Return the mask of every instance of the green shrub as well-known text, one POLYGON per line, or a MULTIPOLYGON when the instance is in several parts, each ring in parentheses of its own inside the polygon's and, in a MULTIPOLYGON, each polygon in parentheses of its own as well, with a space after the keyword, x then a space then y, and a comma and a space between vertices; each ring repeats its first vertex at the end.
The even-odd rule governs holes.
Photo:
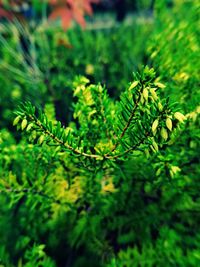
MULTIPOLYGON (((198 266, 199 260, 200 216, 199 179, 200 175, 199 160, 200 134, 198 73, 199 65, 197 49, 198 45, 198 1, 183 1, 176 0, 170 9, 161 1, 157 1, 154 27, 151 38, 147 38, 152 25, 146 28, 137 25, 135 29, 122 27, 109 31, 92 32, 76 30, 69 31, 66 36, 54 29, 39 28, 31 35, 30 54, 34 63, 31 68, 22 56, 16 55, 16 61, 5 43, 0 49, 2 57, 0 82, 3 90, 1 97, 0 167, 0 266, 60 266, 81 267, 174 266, 198 266), (132 69, 141 69, 141 61, 148 61, 157 70, 159 78, 152 69, 144 68, 126 88, 132 69), (14 121, 15 129, 10 122, 13 117, 13 111, 22 99, 14 121), (146 41, 148 42, 147 56, 145 51, 146 41), (87 77, 79 76, 74 80, 76 73, 87 77), (141 38, 139 28, 144 33, 141 38), (5 66, 13 67, 8 71, 5 66), (131 42, 134 37, 137 43, 131 42), (99 82, 106 84, 105 88, 99 82), (110 40, 104 36, 110 36, 110 40)), ((6 38, 12 50, 21 47, 14 34, 6 38)))
POLYGON ((2 224, 3 246, 14 262, 20 260, 27 265, 26 251, 34 244, 41 244, 41 240, 45 239, 46 253, 59 264, 71 256, 73 266, 95 266, 100 266, 112 256, 119 248, 137 241, 142 232, 145 239, 149 236, 152 222, 149 218, 149 230, 143 234, 144 225, 140 225, 140 217, 154 208, 149 200, 157 199, 158 181, 154 179, 152 167, 148 165, 148 160, 143 154, 157 154, 159 149, 164 151, 170 137, 175 134, 172 130, 177 128, 177 123, 185 118, 178 110, 173 114, 171 106, 168 99, 159 100, 159 91, 165 86, 156 79, 154 71, 146 67, 141 75, 135 74, 134 80, 122 95, 119 102, 109 98, 105 88, 100 85, 86 85, 89 81, 85 78, 78 78, 74 83, 75 88, 74 95, 77 100, 74 106, 74 118, 78 120, 77 125, 72 121, 66 129, 54 118, 51 122, 48 117, 52 119, 53 115, 52 111, 45 115, 40 111, 38 111, 29 103, 22 104, 13 123, 26 132, 33 144, 28 146, 26 133, 20 144, 16 145, 10 136, 6 142, 6 131, 2 136, 1 171, 7 179, 1 179, 1 203, 10 203, 3 208, 4 214, 2 224), (146 170, 140 173, 139 169, 147 163, 147 168, 152 173, 152 177, 144 177, 146 170), (61 253, 60 248, 66 248, 65 254, 61 253), (138 228, 140 235, 136 236, 134 232, 138 228), (8 222, 6 228, 4 224, 7 217, 8 222), (135 226, 131 223, 137 219, 135 226), (150 204, 146 206, 146 201, 150 204), (8 237, 12 234, 12 239, 8 237), (90 254, 90 259, 86 256, 90 254), (13 219, 9 220, 10 215, 13 219))

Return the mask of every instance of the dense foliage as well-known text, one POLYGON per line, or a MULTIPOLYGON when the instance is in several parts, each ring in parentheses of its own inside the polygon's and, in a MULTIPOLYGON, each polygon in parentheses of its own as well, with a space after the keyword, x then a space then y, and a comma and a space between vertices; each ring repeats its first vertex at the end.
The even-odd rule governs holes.
POLYGON ((175 0, 172 7, 165 1, 156 1, 153 22, 142 24, 138 22, 133 26, 122 25, 114 29, 95 32, 73 28, 66 33, 53 26, 40 25, 32 31, 15 24, 2 25, 3 32, 0 38, 0 84, 1 88, 0 109, 0 266, 9 267, 70 267, 82 267, 185 266, 198 266, 200 261, 200 229, 200 209, 199 127, 200 100, 199 81, 199 31, 197 27, 200 9, 199 0, 185 1, 175 0), (22 33, 25 37, 25 47, 19 38, 22 33), (149 67, 141 67, 148 63, 149 67))

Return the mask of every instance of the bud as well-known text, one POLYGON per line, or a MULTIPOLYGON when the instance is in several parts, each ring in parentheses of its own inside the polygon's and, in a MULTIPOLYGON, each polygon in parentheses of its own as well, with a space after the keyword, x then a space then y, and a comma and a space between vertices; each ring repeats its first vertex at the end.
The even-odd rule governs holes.
POLYGON ((158 98, 157 93, 156 94, 155 89, 151 88, 150 91, 151 94, 153 99, 154 99, 155 102, 158 98))
POLYGON ((153 149, 154 148, 157 153, 159 149, 158 150, 158 146, 156 142, 154 140, 152 144, 153 145, 153 149))
POLYGON ((168 138, 168 134, 167 130, 163 127, 161 129, 161 137, 166 141, 168 138))
POLYGON ((166 126, 171 132, 172 130, 172 120, 168 117, 166 120, 166 126))
POLYGON ((154 84, 158 87, 162 89, 164 89, 166 86, 163 84, 159 82, 155 82, 154 84))
POLYGON ((163 107, 160 101, 158 104, 158 109, 161 113, 163 111, 163 107))
POLYGON ((143 106, 145 100, 144 99, 143 95, 141 95, 141 97, 140 101, 143 106))
POLYGON ((128 90, 131 90, 136 87, 139 83, 139 81, 134 81, 136 82, 133 82, 130 86, 128 90))
POLYGON ((33 123, 31 123, 27 126, 26 130, 27 132, 33 127, 33 123))
POLYGON ((21 128, 23 131, 26 127, 28 123, 29 122, 25 119, 24 118, 21 124, 21 128))
POLYGON ((143 92, 143 96, 146 101, 148 100, 148 92, 147 88, 144 88, 143 92))
POLYGON ((185 119, 186 118, 183 114, 179 112, 175 112, 174 115, 174 116, 178 121, 182 123, 185 119))
POLYGON ((177 166, 171 166, 170 171, 170 176, 173 178, 176 173, 181 171, 181 169, 177 166))
POLYGON ((44 142, 45 136, 43 135, 41 135, 38 140, 38 144, 40 145, 44 142))
POLYGON ((159 122, 159 120, 157 119, 153 122, 152 127, 152 132, 154 133, 156 130, 158 126, 159 122))
POLYGON ((21 116, 17 116, 14 120, 13 122, 13 126, 17 125, 21 118, 21 116))

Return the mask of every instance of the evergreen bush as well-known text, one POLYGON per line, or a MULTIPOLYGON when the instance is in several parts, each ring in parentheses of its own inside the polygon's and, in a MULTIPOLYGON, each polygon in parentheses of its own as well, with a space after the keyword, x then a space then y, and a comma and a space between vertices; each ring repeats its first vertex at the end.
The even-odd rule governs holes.
MULTIPOLYGON (((105 88, 100 85, 89 84, 89 80, 83 77, 78 77, 74 82, 74 96, 76 100, 74 107, 74 118, 78 123, 70 122, 68 127, 64 127, 55 118, 51 109, 46 115, 29 103, 22 104, 13 123, 26 133, 22 141, 17 146, 11 139, 9 146, 5 140, 6 132, 2 138, 2 145, 1 164, 7 179, 1 179, 1 203, 9 202, 4 211, 4 219, 11 214, 17 219, 8 223, 8 231, 4 230, 4 242, 1 244, 12 258, 29 265, 37 261, 38 266, 51 262, 45 253, 59 264, 70 257, 75 266, 89 266, 94 264, 101 266, 122 246, 130 244, 137 238, 134 233, 134 228, 141 224, 132 225, 133 220, 139 216, 144 216, 147 207, 151 209, 151 205, 145 206, 145 202, 157 201, 159 193, 159 183, 157 179, 143 177, 143 172, 136 175, 139 166, 148 164, 147 158, 152 154, 157 154, 160 149, 164 151, 171 137, 176 135, 177 126, 185 120, 185 116, 178 111, 169 103, 169 99, 159 99, 159 91, 165 87, 155 76, 153 69, 145 68, 141 74, 135 74, 134 80, 121 95, 120 101, 114 101, 109 97, 105 88), (60 253, 59 248, 66 248, 66 254, 60 253), (33 141, 31 145, 27 144, 27 138, 33 141), (13 227, 17 220, 17 225, 13 233, 13 227), (45 246, 40 243, 45 238, 45 246), (69 251, 73 251, 72 255, 68 256, 69 251), (74 254, 79 255, 76 261, 74 254), (86 257, 91 253, 90 260, 86 257), (31 244, 35 244, 30 251, 31 244), (8 248, 15 247, 14 251, 8 248), (132 209, 138 205, 137 210, 132 209), (8 237, 12 233, 12 239, 8 237)), ((1 257, 6 260, 6 254, 1 257)))
POLYGON ((183 1, 175 0, 169 8, 167 1, 156 1, 155 20, 152 25, 138 26, 134 29, 122 26, 110 32, 83 32, 75 28, 65 35, 54 28, 47 29, 40 28, 28 35, 30 42, 30 54, 15 52, 23 51, 19 39, 15 37, 16 25, 9 28, 10 36, 1 36, 0 84, 2 89, 0 99, 1 112, 0 119, 0 266, 9 267, 70 267, 101 267, 178 266, 183 267, 198 266, 200 261, 199 247, 200 235, 199 227, 200 217, 199 179, 200 175, 199 160, 200 115, 199 100, 198 22, 199 6, 198 1, 183 1), (139 70, 128 85, 132 69, 139 70), (154 69, 149 67, 141 68, 142 62, 148 62, 154 69), (31 65, 24 59, 31 55, 31 65), (116 41, 114 50, 112 40, 116 41), (141 28, 143 36, 139 34, 141 28))

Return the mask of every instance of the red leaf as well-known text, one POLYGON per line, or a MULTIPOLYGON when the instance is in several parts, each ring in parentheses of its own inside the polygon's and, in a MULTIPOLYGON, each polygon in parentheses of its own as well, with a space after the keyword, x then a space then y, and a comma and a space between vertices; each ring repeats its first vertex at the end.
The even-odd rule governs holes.
POLYGON ((12 14, 7 11, 4 9, 0 7, 0 18, 5 17, 3 18, 12 19, 12 14))
POLYGON ((66 30, 70 25, 70 23, 72 19, 76 20, 78 24, 79 24, 83 27, 85 26, 85 22, 84 15, 86 14, 91 15, 92 13, 92 9, 91 4, 93 3, 97 3, 100 1, 98 0, 49 0, 49 4, 53 6, 53 10, 50 16, 50 19, 55 19, 59 17, 60 17, 62 21, 62 25, 66 30))

